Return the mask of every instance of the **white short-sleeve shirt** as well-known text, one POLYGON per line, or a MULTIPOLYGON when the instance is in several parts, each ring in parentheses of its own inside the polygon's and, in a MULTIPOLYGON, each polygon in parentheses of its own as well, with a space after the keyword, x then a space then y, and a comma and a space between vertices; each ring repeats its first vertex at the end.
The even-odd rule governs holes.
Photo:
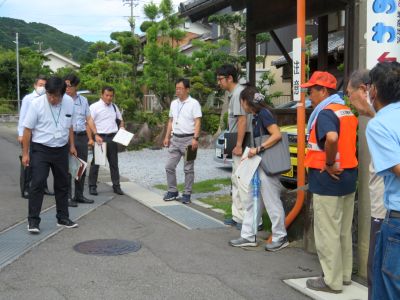
POLYGON ((193 134, 195 130, 195 119, 202 117, 201 106, 197 100, 189 96, 186 100, 182 101, 178 99, 173 100, 171 104, 169 113, 169 117, 173 119, 172 122, 172 129, 173 133, 180 134, 193 134))
POLYGON ((33 92, 27 95, 22 99, 22 103, 19 116, 18 127, 18 136, 23 136, 24 126, 23 127, 24 120, 29 109, 30 104, 32 100, 40 96, 36 91, 35 89, 33 92))
POLYGON ((101 98, 100 100, 90 105, 90 112, 93 119, 96 127, 99 134, 104 134, 117 133, 118 129, 116 122, 116 118, 122 121, 122 116, 117 106, 113 103, 109 104, 109 105, 105 103, 101 98))
POLYGON ((71 97, 65 94, 59 104, 55 105, 51 105, 47 98, 46 94, 32 100, 31 104, 24 120, 23 126, 32 130, 32 142, 38 143, 50 147, 60 147, 64 146, 68 143, 69 135, 69 131, 75 119, 73 101, 71 97))

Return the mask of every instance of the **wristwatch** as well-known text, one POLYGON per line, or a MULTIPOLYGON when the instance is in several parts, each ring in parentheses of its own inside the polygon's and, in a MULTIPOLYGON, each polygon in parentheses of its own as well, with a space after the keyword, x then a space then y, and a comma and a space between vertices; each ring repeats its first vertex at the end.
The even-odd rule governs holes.
POLYGON ((198 141, 199 139, 199 137, 193 137, 194 140, 198 141))
POLYGON ((329 163, 327 162, 326 161, 326 166, 330 167, 334 165, 334 162, 329 163))

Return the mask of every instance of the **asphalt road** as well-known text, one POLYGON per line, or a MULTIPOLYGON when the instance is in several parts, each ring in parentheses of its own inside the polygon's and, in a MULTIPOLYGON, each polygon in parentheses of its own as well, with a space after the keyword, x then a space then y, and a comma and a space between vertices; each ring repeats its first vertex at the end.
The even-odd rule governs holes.
MULTIPOLYGON (((165 299, 307 299, 306 297, 284 284, 282 279, 317 275, 321 273, 317 257, 304 252, 301 248, 288 248, 276 253, 265 252, 261 246, 248 251, 228 246, 228 240, 238 237, 239 233, 235 228, 200 230, 187 230, 144 206, 128 196, 117 196, 109 202, 93 211, 78 221, 80 227, 76 229, 64 230, 36 246, 17 260, 0 270, 0 299, 165 299), (72 249, 75 244, 88 240, 105 238, 141 241, 142 247, 138 252, 117 256, 98 256, 79 254, 72 249)), ((0 224, 2 230, 25 219, 27 211, 27 202, 19 196, 19 147, 15 139, 13 128, 0 124, 0 188, 0 224)), ((104 195, 112 195, 109 186, 101 184, 98 190, 104 195)), ((54 200, 49 198, 46 203, 50 206, 54 200)))

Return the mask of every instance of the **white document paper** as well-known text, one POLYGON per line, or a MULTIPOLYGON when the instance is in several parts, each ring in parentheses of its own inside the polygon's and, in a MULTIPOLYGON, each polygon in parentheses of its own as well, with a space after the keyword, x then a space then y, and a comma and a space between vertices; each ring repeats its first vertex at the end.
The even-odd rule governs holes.
POLYGON ((253 156, 252 158, 248 158, 248 155, 250 148, 246 147, 246 148, 242 156, 242 160, 237 169, 236 170, 235 174, 240 182, 242 184, 247 187, 250 185, 251 180, 261 161, 261 157, 258 155, 253 156))
POLYGON ((69 157, 69 172, 74 179, 79 180, 83 174, 86 169, 88 163, 78 157, 70 154, 69 157))
POLYGON ((129 132, 122 128, 120 129, 119 129, 115 136, 114 135, 113 141, 117 143, 121 144, 125 146, 128 146, 134 135, 133 133, 129 132))
POLYGON ((105 166, 106 164, 106 144, 104 141, 103 143, 99 145, 99 144, 95 142, 94 145, 94 154, 95 164, 98 165, 105 166))

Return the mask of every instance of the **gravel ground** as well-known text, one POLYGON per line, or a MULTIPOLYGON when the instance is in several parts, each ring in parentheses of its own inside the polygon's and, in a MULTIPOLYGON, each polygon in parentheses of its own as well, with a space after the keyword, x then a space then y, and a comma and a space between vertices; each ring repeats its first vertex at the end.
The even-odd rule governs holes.
MULTIPOLYGON (((160 150, 142 149, 144 150, 119 153, 119 163, 120 175, 126 177, 130 180, 143 186, 159 193, 163 193, 164 192, 153 188, 154 185, 159 184, 166 184, 165 164, 167 160, 167 149, 165 148, 160 150)), ((218 163, 214 161, 215 149, 199 149, 195 163, 195 182, 197 182, 209 179, 222 178, 227 178, 231 176, 231 168, 227 167, 221 167, 218 163)), ((176 169, 178 183, 184 183, 183 162, 183 158, 182 158, 176 169)), ((229 193, 229 189, 225 189, 220 193, 229 193)))

